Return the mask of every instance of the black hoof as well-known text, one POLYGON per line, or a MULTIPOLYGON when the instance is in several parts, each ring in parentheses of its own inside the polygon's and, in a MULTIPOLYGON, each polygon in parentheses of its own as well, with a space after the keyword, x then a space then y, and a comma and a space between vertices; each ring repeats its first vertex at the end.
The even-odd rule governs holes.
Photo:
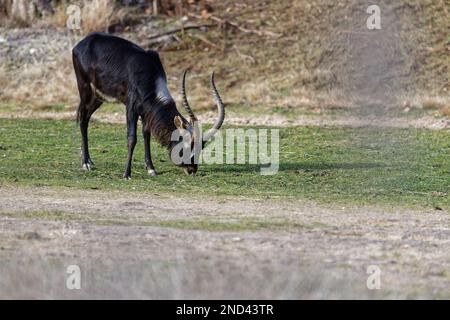
POLYGON ((131 174, 124 173, 126 174, 123 175, 123 179, 128 180, 132 179, 131 178, 131 174))
POLYGON ((94 163, 93 162, 89 157, 86 162, 85 160, 82 164, 82 169, 87 171, 91 171, 93 166, 94 166, 94 163))
POLYGON ((82 165, 82 169, 86 171, 91 171, 92 167, 92 164, 88 162, 87 163, 83 163, 82 165))

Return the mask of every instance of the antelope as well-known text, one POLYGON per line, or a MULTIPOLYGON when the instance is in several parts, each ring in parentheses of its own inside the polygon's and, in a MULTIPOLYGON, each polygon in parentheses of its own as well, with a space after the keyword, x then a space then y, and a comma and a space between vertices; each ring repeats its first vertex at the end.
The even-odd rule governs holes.
MULTIPOLYGON (((130 179, 133 153, 137 140, 137 124, 140 117, 142 124, 142 133, 144 141, 145 155, 145 168, 152 177, 157 175, 151 156, 150 147, 150 140, 151 136, 155 137, 159 143, 170 151, 180 142, 171 140, 172 134, 176 129, 185 130, 189 136, 193 148, 196 137, 196 129, 198 121, 187 100, 185 86, 187 70, 183 72, 181 79, 181 88, 182 104, 189 116, 189 120, 185 119, 177 109, 176 104, 167 87, 167 78, 158 53, 151 50, 146 51, 137 45, 122 38, 102 33, 92 33, 80 41, 72 50, 73 63, 80 97, 80 101, 77 111, 77 121, 80 127, 81 134, 82 168, 88 171, 94 166, 90 157, 88 145, 88 126, 91 116, 102 104, 109 97, 122 102, 126 107, 127 135, 128 139, 128 155, 125 171, 123 175, 124 179, 130 179)), ((225 115, 224 105, 215 85, 213 72, 211 78, 212 93, 218 109, 218 118, 211 129, 204 134, 200 148, 203 148, 206 142, 211 139, 222 126, 225 115)), ((172 162, 183 169, 186 174, 194 176, 199 168, 193 152, 186 161, 179 163, 172 162)))

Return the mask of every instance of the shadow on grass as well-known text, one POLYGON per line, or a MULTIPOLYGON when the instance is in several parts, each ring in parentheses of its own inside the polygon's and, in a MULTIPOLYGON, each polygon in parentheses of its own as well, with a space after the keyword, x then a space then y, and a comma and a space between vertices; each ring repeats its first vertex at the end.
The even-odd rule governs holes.
MULTIPOLYGON (((344 170, 367 169, 373 169, 382 168, 387 166, 386 164, 378 163, 370 163, 359 162, 355 163, 281 163, 278 170, 282 172, 309 171, 334 170, 344 170)), ((236 164, 234 165, 224 165, 220 167, 214 166, 213 170, 221 170, 224 172, 251 172, 260 171, 261 168, 268 167, 268 165, 254 164, 236 164)))

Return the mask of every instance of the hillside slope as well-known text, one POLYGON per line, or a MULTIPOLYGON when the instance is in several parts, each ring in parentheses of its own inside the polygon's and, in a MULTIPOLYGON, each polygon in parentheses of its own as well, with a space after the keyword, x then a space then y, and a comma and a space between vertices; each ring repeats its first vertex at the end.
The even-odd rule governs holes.
MULTIPOLYGON (((166 66, 171 89, 176 90, 178 78, 183 68, 190 68, 192 77, 188 82, 191 99, 198 107, 210 106, 208 75, 215 68, 220 86, 226 93, 224 97, 229 105, 280 107, 348 106, 352 104, 349 98, 369 98, 369 101, 396 102, 414 104, 421 108, 430 97, 444 109, 449 103, 450 30, 449 5, 448 0, 420 0, 378 1, 381 8, 382 30, 370 31, 366 28, 368 0, 316 1, 255 1, 245 0, 238 3, 231 1, 209 1, 208 11, 199 6, 187 9, 176 17, 139 15, 121 27, 110 29, 147 47, 159 50, 166 66), (182 27, 206 25, 210 27, 189 29, 161 37, 153 36, 182 27)), ((70 47, 83 35, 70 33, 62 29, 50 29, 41 30, 18 29, 0 29, 0 36, 6 40, 0 45, 0 66, 3 70, 0 80, 1 87, 0 100, 13 100, 35 104, 76 103, 77 95, 70 59, 70 47), (33 52, 38 52, 38 59, 31 59, 24 65, 16 62, 17 51, 23 49, 23 44, 36 38, 36 34, 41 35, 40 41, 34 41, 33 52), (46 47, 54 36, 58 39, 62 37, 70 40, 58 40, 57 43, 68 42, 67 49, 53 45, 46 47), (50 79, 42 83, 42 77, 50 79)))

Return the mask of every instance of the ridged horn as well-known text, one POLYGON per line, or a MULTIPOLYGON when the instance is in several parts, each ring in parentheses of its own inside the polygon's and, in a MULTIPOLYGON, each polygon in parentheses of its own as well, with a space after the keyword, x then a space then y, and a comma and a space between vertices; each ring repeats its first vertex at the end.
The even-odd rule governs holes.
POLYGON ((185 83, 186 81, 187 70, 184 70, 182 76, 180 88, 182 99, 182 104, 191 119, 192 123, 196 122, 198 120, 197 119, 194 113, 189 105, 186 95, 185 83))
POLYGON ((218 118, 211 129, 210 129, 205 133, 203 137, 203 141, 206 142, 210 140, 217 132, 221 127, 223 123, 225 116, 225 110, 224 105, 216 87, 214 79, 215 73, 213 72, 211 76, 211 82, 212 92, 214 99, 215 99, 218 110, 218 118))

